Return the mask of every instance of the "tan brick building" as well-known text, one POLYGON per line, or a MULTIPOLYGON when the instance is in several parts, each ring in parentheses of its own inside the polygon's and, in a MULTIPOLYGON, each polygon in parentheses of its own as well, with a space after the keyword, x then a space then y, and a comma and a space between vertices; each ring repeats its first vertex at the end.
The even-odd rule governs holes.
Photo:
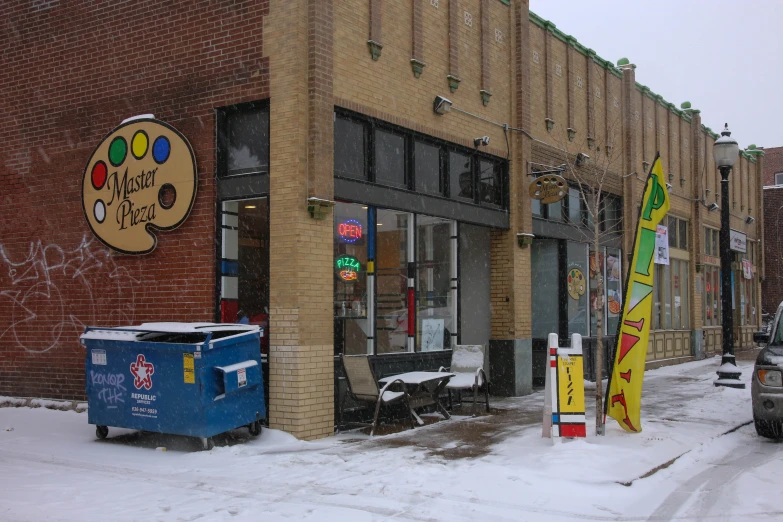
MULTIPOLYGON (((77 335, 87 324, 134 324, 144 321, 234 321, 243 315, 267 328, 270 424, 305 439, 333 434, 336 404, 344 390, 338 355, 370 354, 378 377, 407 369, 432 369, 448 363, 451 344, 488 344, 490 377, 499 393, 524 394, 543 374, 543 345, 547 332, 585 334, 590 351, 598 327, 611 343, 645 175, 658 151, 671 185, 670 264, 660 266, 648 360, 684 358, 721 349, 716 287, 718 258, 713 233, 719 227, 717 172, 710 158, 716 134, 702 125, 698 109, 671 104, 635 81, 635 66, 623 61, 616 66, 530 11, 526 0, 306 0, 256 2, 114 3, 9 2, 0 11, 10 30, 2 33, 0 174, 7 190, 1 195, 6 211, 0 229, 0 367, 0 394, 72 397, 83 395, 83 353, 77 335), (127 117, 149 113, 177 128, 191 142, 198 166, 199 190, 189 219, 176 230, 158 233, 158 248, 144 256, 114 255, 91 237, 80 208, 78 193, 87 159, 102 137, 127 117), (528 194, 532 180, 554 170, 570 181, 565 200, 544 206, 528 194), (600 220, 597 255, 591 256, 590 224, 600 220), (568 276, 578 272, 586 283, 581 290, 568 287, 568 276), (72 259, 90 259, 92 268, 73 271, 72 259), (449 112, 433 110, 437 96, 448 98, 449 112)), ((732 174, 732 228, 746 239, 745 252, 737 252, 735 309, 738 344, 748 344, 760 311, 762 154, 744 150, 732 174), (743 258, 753 264, 747 280, 739 267, 743 258)))

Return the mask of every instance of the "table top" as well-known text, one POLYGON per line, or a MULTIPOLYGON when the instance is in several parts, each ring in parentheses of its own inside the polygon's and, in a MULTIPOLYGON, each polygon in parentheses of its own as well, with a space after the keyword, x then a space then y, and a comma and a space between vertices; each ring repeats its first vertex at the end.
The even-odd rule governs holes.
POLYGON ((426 382, 443 380, 455 376, 455 373, 443 372, 414 371, 412 372, 385 377, 379 380, 379 382, 384 383, 390 382, 396 380, 401 380, 406 384, 421 384, 426 382))

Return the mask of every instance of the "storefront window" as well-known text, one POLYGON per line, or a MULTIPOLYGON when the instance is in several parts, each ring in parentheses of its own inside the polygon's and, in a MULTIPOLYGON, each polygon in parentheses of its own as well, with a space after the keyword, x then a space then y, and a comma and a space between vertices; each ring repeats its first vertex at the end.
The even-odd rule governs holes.
POLYGON ((680 267, 682 263, 680 260, 673 259, 670 266, 672 274, 672 326, 675 330, 681 328, 682 295, 682 294, 687 292, 682 292, 682 286, 681 282, 680 267))
POLYGON ((559 286, 558 240, 548 239, 537 239, 532 243, 531 262, 532 276, 531 281, 532 307, 532 325, 534 338, 546 339, 549 333, 559 333, 558 319, 560 315, 558 306, 559 286))
POLYGON ((471 160, 470 156, 463 154, 451 151, 449 155, 450 198, 472 201, 474 200, 474 193, 471 160))
POLYGON ((591 248, 589 260, 589 299, 590 331, 592 335, 596 335, 598 331, 598 319, 601 318, 601 324, 605 333, 606 325, 606 317, 605 312, 606 298, 605 294, 606 290, 604 272, 604 267, 605 257, 603 248, 597 255, 591 248), (599 291, 599 275, 603 282, 600 285, 600 294, 599 291))
POLYGON ((240 322, 260 325, 266 327, 268 322, 269 290, 269 221, 268 198, 256 198, 242 200, 226 201, 222 203, 221 224, 222 247, 221 254, 220 321, 229 323, 240 322))
POLYGON ((579 189, 571 187, 568 191, 568 222, 578 225, 582 223, 582 203, 579 189))
POLYGON ((661 286, 660 282, 663 277, 663 271, 664 265, 654 264, 654 269, 653 302, 651 328, 653 330, 657 330, 661 328, 662 301, 661 290, 661 286))
POLYGON ((227 176, 250 174, 268 171, 269 161, 269 116, 268 109, 261 109, 239 112, 232 112, 226 116, 227 144, 228 148, 227 155, 227 176))
POLYGON ((408 326, 407 300, 408 229, 413 214, 388 210, 379 210, 377 211, 376 246, 376 272, 377 276, 376 291, 377 312, 376 329, 377 334, 376 347, 376 354, 403 352, 407 350, 408 326))
POLYGON ((685 330, 690 329, 690 317, 689 296, 690 292, 689 275, 689 263, 685 261, 680 261, 680 271, 681 305, 681 328, 685 330))
POLYGON ((567 306, 568 328, 568 336, 576 333, 584 336, 588 336, 588 289, 587 250, 585 244, 567 242, 567 264, 566 287, 568 295, 567 306))
POLYGON ((401 135, 378 129, 375 130, 375 182, 384 185, 407 188, 407 182, 405 174, 405 159, 406 155, 405 146, 405 138, 401 135))
POLYGON ((622 297, 622 266, 620 250, 607 248, 605 272, 606 301, 607 315, 607 333, 613 336, 617 331, 618 322, 622 309, 623 300, 622 297))
POLYGON ((620 233, 622 228, 622 206, 620 198, 612 196, 605 196, 603 209, 604 213, 602 226, 604 231, 615 233, 620 233))
POLYGON ((367 165, 365 157, 367 146, 366 132, 364 123, 352 120, 342 116, 336 116, 334 126, 334 176, 361 179, 367 179, 367 165))
POLYGON ((492 161, 482 160, 479 163, 480 174, 479 179, 479 195, 480 203, 492 206, 502 207, 503 203, 503 168, 501 164, 492 161))
POLYGON ((414 148, 414 161, 415 183, 417 191, 432 194, 442 194, 440 179, 440 152, 438 147, 416 140, 414 148))
POLYGON ((547 205, 547 219, 554 221, 563 221, 563 199, 558 201, 547 205))
POLYGON ((334 238, 334 264, 333 269, 334 289, 335 345, 335 352, 351 355, 367 353, 368 348, 367 337, 371 336, 368 321, 367 270, 367 210, 362 205, 338 202, 334 208, 335 233, 334 238))
POLYGON ((416 267, 417 271, 416 306, 417 330, 416 351, 436 351, 450 348, 451 334, 454 330, 454 320, 452 306, 451 284, 452 264, 452 221, 428 216, 416 215, 416 238, 417 244, 416 267))

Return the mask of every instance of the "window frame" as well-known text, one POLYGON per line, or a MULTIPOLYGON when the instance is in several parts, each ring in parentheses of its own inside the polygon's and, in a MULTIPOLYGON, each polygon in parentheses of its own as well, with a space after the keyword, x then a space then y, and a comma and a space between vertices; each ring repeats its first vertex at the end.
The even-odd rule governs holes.
POLYGON ((421 194, 488 209, 509 211, 509 160, 498 156, 450 142, 394 124, 340 107, 334 107, 335 119, 339 118, 361 123, 364 127, 367 140, 366 168, 366 179, 353 178, 334 174, 335 178, 370 183, 380 187, 417 193, 415 170, 415 145, 417 141, 439 148, 439 189, 437 193, 421 192, 421 194), (402 136, 405 144, 404 159, 405 181, 403 185, 388 185, 377 182, 375 149, 376 145, 376 129, 402 136), (461 154, 470 158, 471 166, 472 199, 460 198, 451 195, 450 152, 461 154), (479 196, 480 161, 488 161, 494 164, 494 169, 500 169, 500 205, 482 202, 479 196))
POLYGON ((249 176, 268 175, 271 161, 271 116, 269 99, 254 101, 231 105, 215 109, 216 127, 216 171, 218 179, 224 179, 243 178, 249 176), (229 128, 229 121, 232 116, 238 114, 259 113, 266 112, 268 126, 267 131, 266 164, 259 167, 265 167, 255 171, 230 173, 228 167, 230 145, 229 128))

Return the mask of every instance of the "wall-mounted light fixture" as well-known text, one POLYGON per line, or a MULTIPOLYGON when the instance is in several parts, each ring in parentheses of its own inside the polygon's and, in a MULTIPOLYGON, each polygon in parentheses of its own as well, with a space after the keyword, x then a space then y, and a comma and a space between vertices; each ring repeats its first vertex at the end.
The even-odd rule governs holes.
POLYGON ((589 161, 590 157, 589 155, 580 152, 576 155, 575 166, 579 167, 585 164, 589 161))
POLYGON ((313 219, 323 219, 326 215, 331 207, 335 205, 335 201, 312 197, 307 198, 307 209, 313 219))
POLYGON ((707 206, 708 211, 712 212, 715 211, 719 210, 720 208, 718 204, 714 202, 707 206))
POLYGON ((433 105, 434 112, 437 114, 442 115, 450 112, 453 103, 449 100, 441 96, 436 96, 433 105))
POLYGON ((484 137, 474 138, 473 143, 474 141, 474 147, 478 148, 480 146, 488 146, 491 139, 487 136, 482 136, 484 137))
POLYGON ((748 224, 752 224, 756 221, 755 220, 752 216, 748 216, 745 220, 746 223, 748 224))
POLYGON ((528 233, 517 233, 517 240, 519 248, 525 248, 532 243, 534 238, 535 238, 534 234, 528 233))

